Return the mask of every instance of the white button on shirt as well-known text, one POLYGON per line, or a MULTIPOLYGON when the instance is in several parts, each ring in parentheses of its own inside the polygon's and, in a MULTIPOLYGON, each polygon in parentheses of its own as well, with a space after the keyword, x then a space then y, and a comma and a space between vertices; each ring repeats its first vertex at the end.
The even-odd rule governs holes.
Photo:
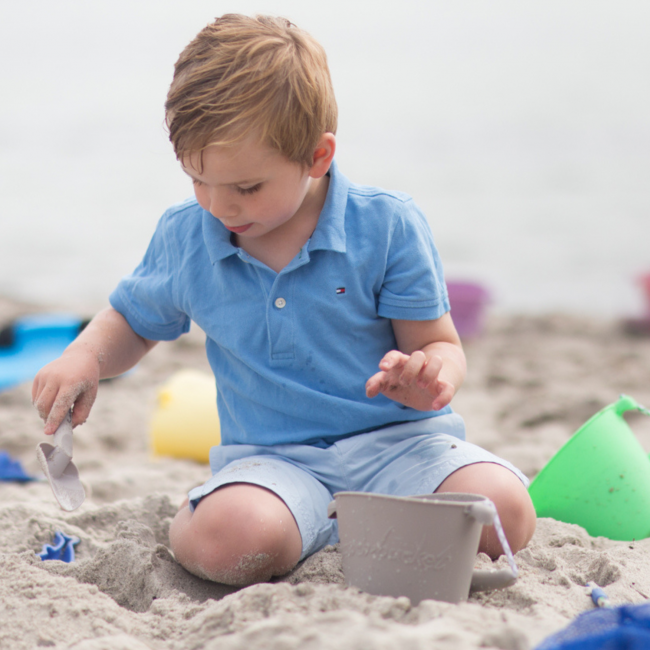
POLYGON ((280 297, 275 300, 275 306, 279 309, 283 309, 286 305, 286 301, 284 298, 280 297))

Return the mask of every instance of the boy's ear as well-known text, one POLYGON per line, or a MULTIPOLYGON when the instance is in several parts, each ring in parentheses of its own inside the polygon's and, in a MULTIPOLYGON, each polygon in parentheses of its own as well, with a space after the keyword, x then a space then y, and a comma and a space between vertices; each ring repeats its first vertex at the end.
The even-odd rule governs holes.
POLYGON ((323 134, 318 143, 314 151, 312 165, 309 171, 309 176, 317 179, 323 177, 328 171, 335 153, 336 147, 336 139, 334 134, 329 132, 323 134))

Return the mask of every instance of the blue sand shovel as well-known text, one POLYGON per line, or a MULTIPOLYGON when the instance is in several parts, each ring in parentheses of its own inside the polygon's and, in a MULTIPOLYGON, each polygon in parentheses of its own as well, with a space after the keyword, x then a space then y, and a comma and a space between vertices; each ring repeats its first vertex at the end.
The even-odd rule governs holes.
POLYGON ((76 316, 61 314, 40 314, 20 318, 10 325, 0 330, 0 391, 6 390, 23 382, 32 379, 41 368, 58 357, 77 336, 86 323, 76 316))
POLYGON ((38 444, 36 451, 37 458, 53 491, 55 497, 62 509, 72 511, 79 507, 85 499, 85 491, 79 477, 79 472, 73 462, 71 413, 69 412, 66 417, 53 436, 54 445, 44 442, 38 444))

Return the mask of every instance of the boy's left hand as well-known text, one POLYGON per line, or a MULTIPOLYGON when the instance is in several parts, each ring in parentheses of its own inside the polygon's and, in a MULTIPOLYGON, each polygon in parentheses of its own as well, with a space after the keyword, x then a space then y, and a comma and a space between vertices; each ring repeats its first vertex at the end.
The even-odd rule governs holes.
POLYGON ((371 377, 366 384, 366 395, 371 398, 381 393, 391 399, 421 411, 439 410, 450 403, 456 389, 451 383, 440 378, 443 361, 441 357, 432 352, 427 354, 419 349, 410 355, 405 354, 397 350, 392 350, 383 357, 379 364, 380 371, 371 377))

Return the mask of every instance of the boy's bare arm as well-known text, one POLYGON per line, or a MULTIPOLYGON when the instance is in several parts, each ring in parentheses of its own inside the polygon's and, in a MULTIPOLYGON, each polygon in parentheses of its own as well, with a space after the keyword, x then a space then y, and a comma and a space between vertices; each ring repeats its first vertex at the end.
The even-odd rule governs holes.
POLYGON ((32 400, 40 415, 45 421, 45 433, 49 435, 55 432, 69 410, 74 406, 72 423, 73 427, 86 421, 96 396, 99 380, 121 374, 136 364, 157 343, 137 335, 119 312, 110 308, 99 313, 80 334, 74 342, 69 345, 60 357, 40 370, 34 381, 32 389, 32 400))
POLYGON ((466 362, 461 343, 452 321, 450 314, 446 313, 441 318, 431 321, 392 320, 398 348, 387 353, 379 363, 380 371, 371 377, 366 384, 366 393, 368 397, 374 397, 380 393, 407 406, 420 410, 438 410, 449 404, 464 379, 466 371, 466 362))

